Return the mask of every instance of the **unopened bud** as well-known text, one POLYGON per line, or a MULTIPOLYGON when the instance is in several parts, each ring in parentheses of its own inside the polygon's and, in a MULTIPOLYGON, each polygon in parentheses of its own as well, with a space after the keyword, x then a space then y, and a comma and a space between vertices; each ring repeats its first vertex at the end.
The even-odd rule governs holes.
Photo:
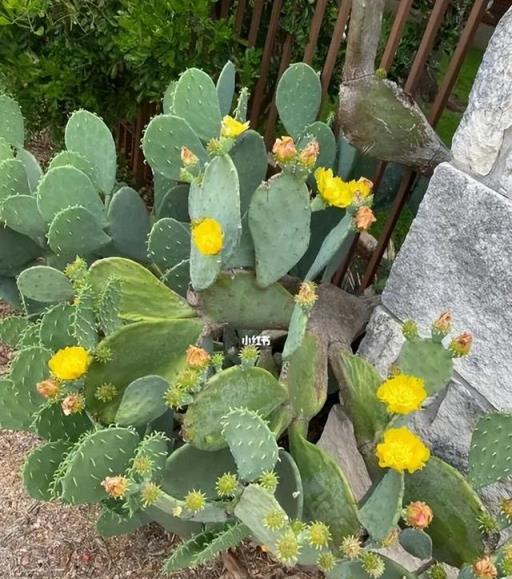
POLYGON ((411 340, 417 337, 418 337, 418 328, 416 322, 413 320, 406 320, 402 325, 402 332, 405 338, 411 340))
POLYGON ((288 136, 284 136, 275 140, 272 150, 272 152, 275 158, 278 163, 286 163, 294 159, 297 154, 297 150, 294 142, 292 138, 288 136))
POLYGON ((306 168, 311 169, 315 164, 317 160, 320 150, 319 143, 315 140, 311 140, 308 144, 299 154, 299 160, 306 168))
POLYGON ((59 394, 60 388, 59 384, 50 379, 47 379, 37 383, 36 388, 38 393, 45 398, 49 399, 53 399, 59 394))
POLYGON ((447 335, 451 331, 453 319, 452 315, 449 311, 445 311, 435 322, 434 320, 432 327, 434 332, 443 336, 447 335))
POLYGON ((422 530, 426 528, 431 524, 433 517, 433 513, 429 505, 421 501, 410 502, 407 506, 404 512, 404 519, 407 525, 414 528, 422 530))
POLYGON ((463 357, 468 355, 471 349, 473 338, 471 332, 464 332, 452 340, 449 346, 449 349, 454 357, 463 357))
POLYGON ((192 167, 194 166, 198 163, 199 159, 188 147, 184 146, 181 149, 181 158, 182 164, 186 167, 192 167))
POLYGON ((73 393, 65 397, 61 404, 62 410, 65 416, 81 413, 85 408, 85 401, 84 397, 80 394, 73 393))
POLYGON ((191 345, 187 348, 186 355, 186 361, 188 365, 192 368, 201 369, 208 365, 210 360, 210 356, 208 352, 202 348, 191 345))
POLYGON ((473 566, 473 571, 476 576, 480 578, 491 579, 497 577, 497 569, 492 561, 489 556, 485 556, 475 562, 473 566))
POLYGON ((360 207, 355 215, 355 224, 356 228, 360 231, 366 231, 370 228, 372 224, 376 222, 376 218, 372 210, 368 207, 360 207))
POLYGON ((301 283, 299 290, 294 299, 297 304, 301 306, 304 310, 309 311, 311 310, 318 299, 318 296, 316 290, 316 284, 310 281, 306 281, 301 283))
POLYGON ((123 498, 127 492, 129 483, 127 478, 123 476, 115 476, 111 477, 107 477, 101 482, 101 486, 105 489, 105 492, 113 498, 123 498))

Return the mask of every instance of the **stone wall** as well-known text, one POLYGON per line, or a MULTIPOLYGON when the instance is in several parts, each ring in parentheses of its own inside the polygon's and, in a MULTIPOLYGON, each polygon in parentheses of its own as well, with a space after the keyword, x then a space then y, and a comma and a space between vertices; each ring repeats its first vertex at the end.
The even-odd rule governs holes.
POLYGON ((415 220, 393 267, 379 307, 374 313, 359 352, 375 364, 384 376, 397 356, 403 341, 399 325, 408 318, 418 321, 420 333, 428 334, 432 321, 447 309, 453 313, 457 330, 470 330, 474 336, 473 355, 456 361, 456 374, 445 392, 416 417, 414 425, 432 446, 435 453, 462 470, 466 469, 471 431, 480 415, 496 409, 512 409, 512 8, 502 19, 490 43, 470 96, 470 103, 453 141, 454 164, 445 163, 437 167, 415 220))

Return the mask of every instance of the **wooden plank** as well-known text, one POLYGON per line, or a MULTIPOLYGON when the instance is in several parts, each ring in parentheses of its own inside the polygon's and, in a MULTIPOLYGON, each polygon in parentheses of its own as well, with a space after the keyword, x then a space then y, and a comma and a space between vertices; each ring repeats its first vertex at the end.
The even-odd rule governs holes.
POLYGON ((254 47, 256 44, 260 25, 264 6, 264 0, 255 0, 254 5, 248 38, 248 42, 249 46, 254 47))
POLYGON ((345 30, 351 10, 352 0, 342 0, 338 13, 333 33, 322 71, 321 78, 323 94, 326 95, 330 84, 335 67, 338 54, 344 35, 345 30))
POLYGON ((397 49, 399 45, 402 33, 409 16, 413 1, 414 0, 401 0, 397 10, 386 46, 380 62, 380 68, 385 69, 387 72, 389 70, 396 54, 397 49))
POLYGON ((311 21, 309 38, 304 53, 303 61, 308 64, 312 64, 314 52, 315 52, 324 16, 328 1, 329 0, 317 0, 314 13, 311 21))
POLYGON ((246 0, 238 0, 238 3, 236 11, 235 20, 235 30, 238 35, 240 35, 242 28, 245 12, 246 4, 246 0))

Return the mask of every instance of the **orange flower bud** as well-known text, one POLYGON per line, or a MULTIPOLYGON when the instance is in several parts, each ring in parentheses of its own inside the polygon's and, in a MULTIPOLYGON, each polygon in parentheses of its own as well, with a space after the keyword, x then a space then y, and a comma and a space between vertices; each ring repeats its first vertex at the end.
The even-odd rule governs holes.
POLYGON ((181 160, 184 166, 187 167, 191 167, 197 164, 199 159, 198 158, 190 149, 185 146, 184 145, 181 149, 181 160))
POLYGON ((405 509, 404 518, 407 525, 414 528, 422 530, 426 528, 431 524, 433 517, 433 513, 429 505, 422 501, 410 502, 405 509))
POLYGON ((101 486, 103 486, 107 494, 114 498, 123 498, 128 490, 128 479, 123 476, 114 476, 112 477, 107 477, 101 482, 101 486))
POLYGON ((62 401, 61 406, 63 412, 66 416, 79 413, 83 411, 85 407, 85 401, 84 397, 80 394, 72 393, 74 394, 70 394, 62 401))
POLYGON ((202 368, 206 366, 209 362, 210 358, 209 353, 205 350, 199 347, 193 346, 195 345, 191 345, 187 348, 186 355, 186 360, 188 365, 192 368, 202 368))
POLYGON ((38 393, 45 398, 50 399, 55 398, 58 394, 60 390, 60 386, 57 383, 50 379, 47 379, 37 383, 36 388, 38 393))
POLYGON ((439 333, 445 335, 451 331, 453 318, 451 313, 449 311, 445 311, 433 324, 433 329, 439 333))
POLYGON ((300 153, 299 157, 299 161, 307 168, 312 168, 315 164, 319 154, 320 150, 319 143, 315 140, 311 140, 308 144, 300 153))
POLYGON ((284 136, 275 140, 272 150, 273 155, 278 163, 285 163, 290 161, 294 159, 297 154, 297 150, 294 142, 292 138, 288 136, 284 136))
POLYGON ((489 556, 485 556, 475 562, 473 566, 473 571, 476 576, 481 578, 490 579, 497 577, 497 570, 495 566, 491 560, 489 556))
POLYGON ((466 331, 461 334, 452 340, 449 347, 450 350, 455 357, 462 357, 468 355, 470 351, 472 344, 473 338, 471 333, 466 331))
POLYGON ((357 212, 355 216, 355 224, 357 229, 361 231, 367 231, 376 220, 372 210, 368 207, 360 207, 357 212))

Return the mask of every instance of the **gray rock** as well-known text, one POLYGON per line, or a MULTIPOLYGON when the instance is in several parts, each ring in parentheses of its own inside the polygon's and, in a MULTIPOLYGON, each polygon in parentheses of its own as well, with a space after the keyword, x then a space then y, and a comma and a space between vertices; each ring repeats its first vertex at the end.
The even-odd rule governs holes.
POLYGON ((347 478, 358 501, 366 494, 371 485, 371 481, 363 459, 358 450, 352 424, 340 405, 335 405, 331 410, 326 424, 321 437, 317 444, 321 449, 328 453, 339 466, 347 478))
POLYGON ((435 171, 427 193, 404 244, 395 262, 382 298, 383 305, 400 321, 410 318, 416 320, 424 333, 428 332, 431 323, 442 311, 449 310, 454 314, 457 330, 470 330, 474 335, 474 345, 470 356, 456 361, 457 372, 483 397, 498 409, 512 408, 512 390, 510 380, 512 373, 512 225, 512 202, 450 165, 442 164, 435 171))
MULTIPOLYGON (((511 177, 512 145, 511 133, 512 121, 512 9, 509 10, 500 21, 489 43, 469 98, 469 103, 452 143, 452 151, 456 161, 462 167, 480 177, 488 177, 489 184, 499 184, 503 177, 507 180, 511 177)), ((512 190, 508 189, 508 196, 512 196, 512 190)))

